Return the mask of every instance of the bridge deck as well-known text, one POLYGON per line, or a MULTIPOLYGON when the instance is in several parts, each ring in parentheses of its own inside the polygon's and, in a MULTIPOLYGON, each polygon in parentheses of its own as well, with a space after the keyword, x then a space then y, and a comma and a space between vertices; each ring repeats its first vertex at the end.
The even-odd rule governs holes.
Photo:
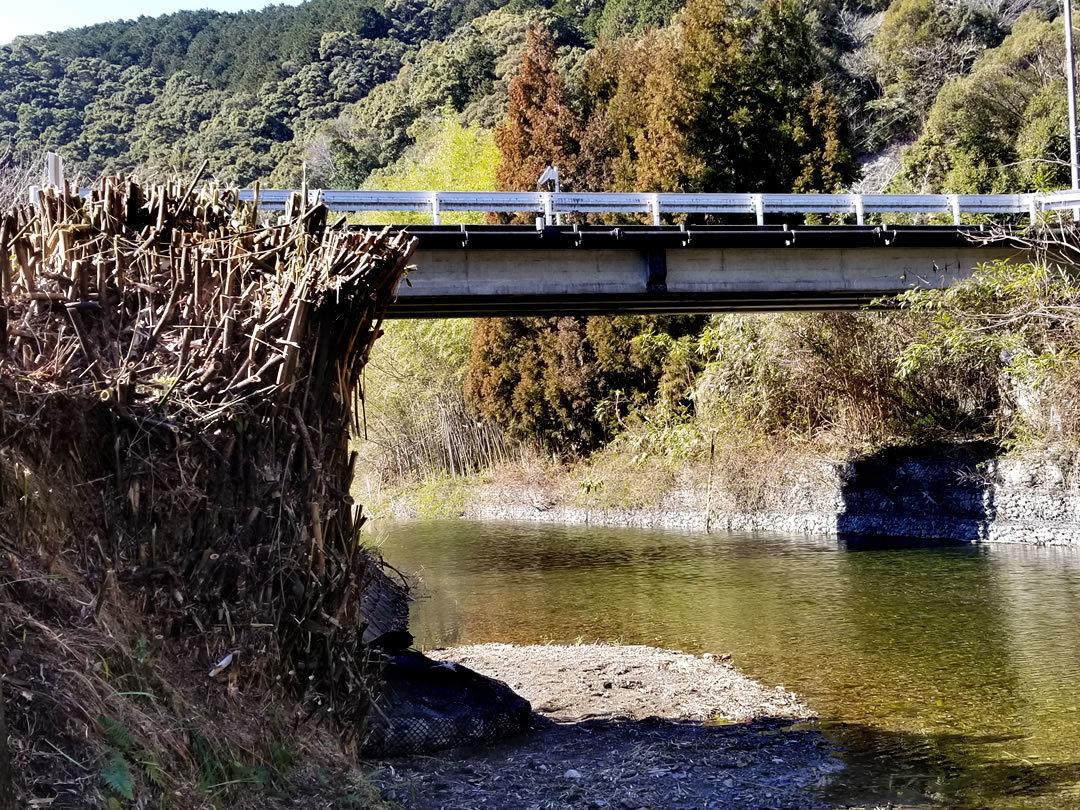
MULTIPOLYGON (((995 222, 1000 226, 1054 227, 1064 217, 1080 218, 1080 191, 1016 194, 962 195, 699 193, 388 191, 243 189, 238 196, 262 209, 300 213, 315 203, 343 212, 419 212, 431 216, 433 226, 404 226, 420 240, 415 266, 390 313, 391 317, 481 316, 485 315, 855 308, 915 286, 944 287, 968 276, 979 262, 1026 256, 1023 245, 999 238, 1001 233, 962 223, 995 222), (510 213, 536 217, 537 227, 439 226, 443 212, 510 213), (560 227, 561 218, 609 214, 652 221, 652 226, 560 227), (665 227, 663 221, 704 216, 725 221, 754 222, 758 225, 665 227), (824 227, 765 225, 790 218, 801 222, 808 214, 856 224, 824 227), (865 226, 867 219, 884 222, 898 214, 906 220, 952 221, 952 226, 865 226)), ((50 154, 49 183, 64 186, 61 160, 50 154)), ((39 187, 30 188, 30 201, 38 200, 39 187)))
POLYGON ((914 287, 944 287, 969 276, 978 263, 1023 255, 1023 247, 980 227, 862 227, 850 226, 678 227, 636 226, 626 227, 402 226, 419 239, 414 263, 388 316, 394 318, 532 315, 853 309, 863 307, 876 298, 914 287))

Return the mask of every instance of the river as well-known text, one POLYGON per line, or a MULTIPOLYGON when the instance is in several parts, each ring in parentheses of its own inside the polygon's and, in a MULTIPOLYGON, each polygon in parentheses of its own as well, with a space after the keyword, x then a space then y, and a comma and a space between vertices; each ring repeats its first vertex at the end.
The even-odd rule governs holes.
POLYGON ((497 641, 514 643, 609 641, 731 655, 733 664, 757 680, 794 690, 821 714, 821 729, 839 745, 848 767, 822 790, 836 803, 892 803, 919 807, 1080 808, 1080 549, 1026 546, 862 546, 793 534, 704 534, 528 524, 434 521, 384 524, 376 539, 390 564, 419 576, 421 597, 412 607, 412 630, 422 648, 497 641))

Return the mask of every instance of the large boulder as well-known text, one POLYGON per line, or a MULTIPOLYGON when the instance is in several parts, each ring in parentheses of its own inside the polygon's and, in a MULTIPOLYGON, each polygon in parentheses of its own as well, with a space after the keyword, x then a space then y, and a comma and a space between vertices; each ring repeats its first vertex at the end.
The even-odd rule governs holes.
POLYGON ((437 662, 417 652, 407 651, 394 656, 385 666, 381 685, 367 726, 362 753, 370 758, 422 753, 463 745, 492 741, 519 733, 529 728, 531 723, 531 707, 529 702, 515 693, 503 682, 481 675, 466 667, 449 662, 437 662))

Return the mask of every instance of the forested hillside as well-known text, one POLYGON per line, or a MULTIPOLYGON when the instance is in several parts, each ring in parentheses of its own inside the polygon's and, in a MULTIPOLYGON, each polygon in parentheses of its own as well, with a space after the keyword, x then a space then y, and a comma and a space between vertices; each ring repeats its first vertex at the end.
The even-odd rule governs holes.
POLYGON ((399 158, 431 125, 447 121, 493 129, 507 114, 507 84, 520 65, 530 24, 550 38, 551 52, 538 55, 531 93, 554 81, 551 105, 560 105, 558 131, 537 138, 565 137, 564 143, 524 143, 521 133, 528 122, 510 120, 503 146, 511 166, 497 178, 503 184, 521 184, 550 149, 564 162, 570 188, 727 189, 843 188, 857 180, 853 157, 868 163, 864 184, 913 188, 1037 188, 1060 181, 1059 159, 1064 145, 1060 24, 1049 20, 1056 7, 1041 0, 827 0, 732 0, 698 5, 672 21, 684 3, 679 0, 311 0, 298 6, 235 14, 193 11, 20 38, 0 50, 0 142, 7 154, 25 163, 47 149, 57 150, 88 179, 107 171, 184 172, 206 157, 223 181, 295 183, 305 161, 313 185, 353 187, 399 158), (900 172, 897 145, 917 140, 918 144, 900 172), (984 92, 988 83, 1005 83, 1003 91, 984 92))
POLYGON ((674 3, 595 3, 549 10, 527 1, 499 10, 506 0, 312 0, 296 7, 279 6, 252 13, 184 12, 21 38, 0 50, 0 139, 19 161, 27 161, 46 148, 60 152, 89 178, 110 171, 139 169, 154 173, 182 172, 208 156, 221 179, 243 183, 272 177, 281 184, 295 180, 306 158, 313 182, 328 186, 356 185, 374 169, 392 162, 415 140, 411 128, 421 119, 454 117, 492 127, 504 112, 506 76, 516 66, 528 21, 539 18, 555 31, 571 62, 602 31, 612 35, 663 22, 675 9, 674 3))
MULTIPOLYGON (((206 157, 220 181, 296 187, 304 171, 313 187, 530 189, 547 163, 558 164, 566 190, 1020 192, 1061 187, 1068 179, 1062 23, 1048 0, 353 0, 311 0, 249 13, 188 12, 22 38, 0 50, 0 152, 11 165, 31 165, 44 150, 57 150, 85 180, 117 170, 151 176, 189 173, 206 157)), ((401 473, 481 466, 491 453, 464 454, 478 422, 499 427, 502 435, 568 457, 581 457, 616 440, 695 453, 733 424, 753 424, 758 434, 842 435, 851 443, 945 432, 982 433, 1016 416, 985 340, 974 372, 923 305, 899 316, 512 319, 389 329, 372 364, 371 428, 401 473)), ((1041 344, 1009 356, 1040 358, 1043 377, 1068 354, 1041 344)))

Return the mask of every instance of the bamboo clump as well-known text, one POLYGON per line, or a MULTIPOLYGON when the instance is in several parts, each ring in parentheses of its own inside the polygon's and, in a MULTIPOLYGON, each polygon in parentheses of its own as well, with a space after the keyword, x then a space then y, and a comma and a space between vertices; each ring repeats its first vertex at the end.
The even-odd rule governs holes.
MULTIPOLYGON (((296 198, 278 221, 260 225, 256 209, 231 190, 196 184, 143 186, 121 176, 103 179, 85 200, 65 190, 45 189, 37 205, 18 205, 0 217, 0 441, 6 452, 35 460, 35 469, 65 469, 73 484, 63 514, 0 529, 0 545, 40 542, 48 554, 65 555, 98 593, 96 612, 120 603, 152 617, 163 635, 212 662, 234 650, 244 679, 272 681, 312 697, 347 726, 357 727, 368 708, 366 638, 402 624, 403 594, 358 543, 363 516, 349 495, 355 459, 347 443, 361 397, 361 372, 415 243, 405 233, 354 232, 327 226, 327 208, 296 198)), ((2 502, 18 493, 0 492, 2 502)))

